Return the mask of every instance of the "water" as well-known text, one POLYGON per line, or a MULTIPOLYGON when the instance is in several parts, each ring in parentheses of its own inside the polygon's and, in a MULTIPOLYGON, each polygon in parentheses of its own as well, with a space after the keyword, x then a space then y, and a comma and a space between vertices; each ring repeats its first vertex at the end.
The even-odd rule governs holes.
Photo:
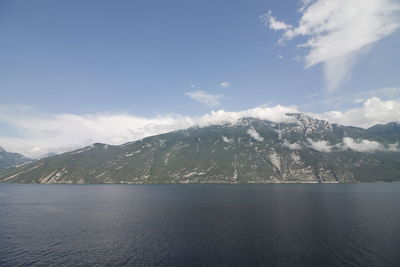
POLYGON ((22 185, 0 184, 0 266, 36 265, 81 265, 189 266, 377 266, 400 266, 400 184, 323 184, 249 185, 22 185))

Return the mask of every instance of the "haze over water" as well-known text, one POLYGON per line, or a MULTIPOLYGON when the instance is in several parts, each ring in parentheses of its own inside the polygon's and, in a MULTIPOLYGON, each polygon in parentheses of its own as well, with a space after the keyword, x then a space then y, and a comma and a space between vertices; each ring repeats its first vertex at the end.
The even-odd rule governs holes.
POLYGON ((400 260, 400 184, 351 184, 221 185, 34 185, 0 184, 0 266, 35 265, 101 265, 116 266, 124 264, 139 266, 206 266, 258 266, 396 266, 400 260))

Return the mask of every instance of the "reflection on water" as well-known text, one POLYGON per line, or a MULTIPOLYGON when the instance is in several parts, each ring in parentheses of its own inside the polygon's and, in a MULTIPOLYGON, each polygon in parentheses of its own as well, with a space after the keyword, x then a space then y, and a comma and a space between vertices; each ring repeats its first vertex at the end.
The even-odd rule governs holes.
POLYGON ((0 184, 0 265, 123 265, 156 265, 179 266, 199 265, 254 266, 258 265, 281 266, 397 266, 400 261, 400 184, 338 184, 324 185, 320 184, 250 185, 22 185, 0 184))

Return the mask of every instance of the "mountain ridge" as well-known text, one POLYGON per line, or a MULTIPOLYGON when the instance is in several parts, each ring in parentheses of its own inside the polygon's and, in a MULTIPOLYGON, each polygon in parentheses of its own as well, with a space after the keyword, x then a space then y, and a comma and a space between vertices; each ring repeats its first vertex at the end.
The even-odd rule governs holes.
POLYGON ((24 164, 28 162, 32 161, 32 160, 18 153, 9 152, 4 149, 4 148, 0 146, 0 169, 12 167, 17 165, 24 164))
POLYGON ((316 183, 335 183, 373 181, 400 181, 400 150, 399 145, 400 127, 390 124, 366 129, 330 123, 326 121, 314 119, 304 114, 288 113, 288 120, 284 122, 276 122, 252 118, 241 118, 237 122, 201 127, 197 126, 186 129, 148 137, 116 146, 98 143, 72 151, 46 158, 4 171, 0 175, 0 182, 45 183, 188 183, 286 183, 293 182, 316 183))

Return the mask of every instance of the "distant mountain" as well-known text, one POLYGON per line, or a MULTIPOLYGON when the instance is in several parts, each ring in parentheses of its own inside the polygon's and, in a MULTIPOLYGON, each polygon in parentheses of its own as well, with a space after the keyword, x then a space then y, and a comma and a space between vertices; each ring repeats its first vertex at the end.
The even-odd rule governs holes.
POLYGON ((74 151, 46 158, 8 170, 0 174, 0 181, 26 183, 275 183, 298 182, 319 182, 323 183, 377 181, 400 181, 400 128, 398 124, 377 125, 368 129, 338 125, 315 119, 302 114, 288 114, 289 121, 280 123, 250 118, 243 118, 234 124, 214 125, 206 127, 196 127, 145 138, 145 139, 117 146, 102 144, 96 144, 74 151))
POLYGON ((18 165, 26 163, 32 161, 32 160, 20 154, 16 153, 12 153, 8 152, 1 147, 0 148, 0 169, 18 165))

